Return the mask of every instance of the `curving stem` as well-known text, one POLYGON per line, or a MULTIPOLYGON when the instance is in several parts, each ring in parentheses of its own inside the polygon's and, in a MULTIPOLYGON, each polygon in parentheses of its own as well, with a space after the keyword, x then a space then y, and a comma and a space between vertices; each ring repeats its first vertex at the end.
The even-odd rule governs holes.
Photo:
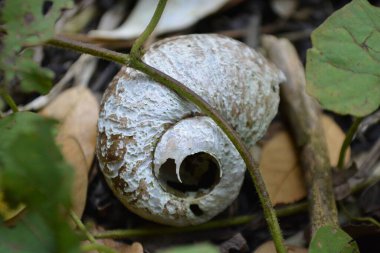
POLYGON ((215 110, 202 98, 183 84, 160 71, 146 64, 138 59, 131 59, 130 66, 146 74, 156 81, 174 91, 180 96, 190 101, 196 105, 208 116, 214 120, 216 124, 220 127, 234 145, 242 157, 252 178, 256 190, 258 194, 269 229, 276 247, 277 252, 282 253, 287 251, 284 245, 282 235, 276 214, 271 202, 269 195, 259 169, 252 157, 249 151, 238 135, 229 125, 219 113, 215 110))
POLYGON ((344 165, 344 160, 346 153, 347 150, 355 135, 360 124, 364 118, 362 117, 357 117, 359 118, 355 118, 347 133, 341 148, 339 156, 338 166, 336 166, 340 169, 343 169, 344 165))
POLYGON ((161 17, 166 5, 167 1, 168 0, 160 0, 150 21, 145 29, 142 33, 136 40, 133 44, 130 53, 131 57, 135 58, 139 58, 141 55, 141 49, 143 45, 152 33, 157 25, 161 17))
POLYGON ((146 74, 156 81, 171 89, 182 97, 197 105, 205 114, 214 120, 217 125, 221 128, 231 141, 242 157, 251 176, 256 190, 258 194, 268 226, 278 253, 285 253, 287 252, 275 210, 272 205, 267 189, 258 167, 254 161, 249 151, 238 135, 229 125, 218 112, 213 109, 207 102, 183 84, 158 70, 146 64, 140 60, 141 47, 149 36, 153 31, 159 20, 166 4, 167 0, 160 0, 157 6, 156 10, 152 19, 143 33, 136 41, 132 48, 130 56, 94 46, 90 44, 70 40, 61 36, 55 37, 46 43, 50 45, 70 49, 84 53, 90 54, 104 59, 127 65, 146 74))

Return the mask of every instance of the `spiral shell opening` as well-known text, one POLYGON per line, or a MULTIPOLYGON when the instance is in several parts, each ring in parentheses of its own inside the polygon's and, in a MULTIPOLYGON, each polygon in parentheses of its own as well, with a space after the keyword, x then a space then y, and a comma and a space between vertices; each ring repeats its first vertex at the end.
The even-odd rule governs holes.
POLYGON ((193 192, 198 192, 202 195, 206 194, 212 190, 215 185, 219 183, 221 176, 220 166, 216 159, 210 154, 204 152, 200 152, 188 156, 182 161, 179 167, 179 172, 176 171, 177 166, 174 159, 168 158, 165 163, 161 165, 158 176, 156 175, 160 181, 160 183, 167 191, 171 191, 178 196, 193 192))

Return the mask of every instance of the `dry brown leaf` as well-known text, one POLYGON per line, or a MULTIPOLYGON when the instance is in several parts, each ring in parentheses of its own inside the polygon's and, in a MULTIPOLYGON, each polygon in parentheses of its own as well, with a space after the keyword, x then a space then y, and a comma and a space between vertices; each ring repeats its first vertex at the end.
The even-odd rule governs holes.
MULTIPOLYGON (((296 149, 289 134, 284 130, 277 133, 264 145, 261 156, 260 167, 265 182, 272 202, 274 205, 291 203, 299 200, 305 197, 307 193, 302 171, 298 161, 296 149)), ((337 164, 339 156, 339 152, 345 136, 342 131, 331 118, 324 116, 322 118, 322 124, 325 132, 329 155, 331 164, 334 166, 337 164)), ((349 152, 347 152, 346 161, 347 163, 349 159, 349 152)))
POLYGON ((79 86, 67 90, 61 94, 51 103, 40 112, 43 115, 58 120, 60 123, 56 140, 61 149, 61 151, 67 162, 73 167, 75 172, 72 194, 74 212, 80 217, 83 212, 86 199, 88 180, 88 173, 94 156, 96 141, 96 127, 99 110, 98 102, 90 90, 84 87, 79 86))
MULTIPOLYGON (((267 241, 258 247, 254 252, 255 253, 276 253, 276 250, 273 241, 267 241)), ((307 253, 308 251, 307 249, 299 247, 291 246, 286 246, 287 248, 288 253, 307 253)))

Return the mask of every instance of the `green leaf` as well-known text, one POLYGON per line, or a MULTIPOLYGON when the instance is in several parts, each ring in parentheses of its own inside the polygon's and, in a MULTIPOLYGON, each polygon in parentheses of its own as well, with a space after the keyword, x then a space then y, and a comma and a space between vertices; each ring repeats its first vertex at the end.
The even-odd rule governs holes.
POLYGON ((355 241, 347 234, 342 230, 338 228, 330 226, 326 226, 319 228, 312 240, 309 249, 309 253, 359 253, 358 247, 355 241))
POLYGON ((218 253, 220 252, 219 249, 211 244, 207 243, 202 243, 198 244, 185 246, 180 246, 167 249, 163 250, 161 250, 157 253, 218 253))
POLYGON ((312 40, 313 48, 308 50, 306 67, 307 89, 310 94, 319 100, 323 107, 340 114, 350 114, 358 117, 368 115, 377 109, 380 104, 380 9, 373 6, 365 0, 354 0, 334 13, 318 28, 312 34, 312 40))
POLYGON ((26 92, 36 91, 40 93, 45 94, 49 91, 52 85, 52 78, 54 77, 54 73, 50 70, 45 68, 41 68, 37 63, 33 61, 32 56, 23 55, 25 56, 16 58, 16 62, 13 68, 14 72, 11 72, 6 75, 6 80, 8 84, 15 76, 16 73, 18 79, 21 80, 21 88, 26 92))
POLYGON ((67 165, 55 143, 55 128, 56 122, 31 112, 19 112, 11 115, 0 120, 0 192, 4 193, 7 204, 11 206, 17 206, 20 202, 27 205, 27 214, 12 229, 0 224, 0 246, 8 250, 2 252, 46 252, 41 250, 34 250, 36 246, 47 247, 48 252, 76 252, 78 248, 78 240, 66 221, 68 220, 67 214, 71 206, 70 200, 72 169, 67 165), (39 246, 34 242, 40 242, 39 246))
POLYGON ((0 68, 3 72, 5 82, 8 84, 15 78, 19 80, 24 91, 37 91, 41 93, 47 93, 51 86, 52 72, 48 70, 40 69, 39 65, 33 61, 31 51, 23 52, 22 50, 25 46, 38 45, 51 38, 54 34, 54 28, 55 22, 60 15, 63 8, 71 7, 72 0, 57 0, 53 1, 37 0, 6 0, 1 15, 6 33, 2 41, 2 49, 0 57, 0 68), (43 5, 50 2, 52 4, 47 13, 43 14, 43 5))

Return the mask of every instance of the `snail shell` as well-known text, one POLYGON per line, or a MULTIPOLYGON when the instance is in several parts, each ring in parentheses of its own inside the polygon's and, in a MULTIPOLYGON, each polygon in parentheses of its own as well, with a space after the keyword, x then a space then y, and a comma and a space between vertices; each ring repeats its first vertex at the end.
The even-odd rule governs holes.
MULTIPOLYGON (((111 188, 124 205, 137 214, 145 218, 157 222, 177 226, 193 225, 207 221, 225 209, 237 197, 244 177, 245 165, 237 150, 218 126, 195 106, 167 88, 153 81, 147 75, 126 66, 118 74, 107 89, 103 98, 98 125, 98 133, 97 153, 102 171, 111 188)), ((263 57, 252 49, 241 43, 227 37, 210 34, 197 34, 168 38, 153 44, 142 57, 143 61, 185 84, 220 112, 250 148, 264 134, 270 122, 276 113, 279 101, 279 84, 283 79, 283 75, 263 57)))

